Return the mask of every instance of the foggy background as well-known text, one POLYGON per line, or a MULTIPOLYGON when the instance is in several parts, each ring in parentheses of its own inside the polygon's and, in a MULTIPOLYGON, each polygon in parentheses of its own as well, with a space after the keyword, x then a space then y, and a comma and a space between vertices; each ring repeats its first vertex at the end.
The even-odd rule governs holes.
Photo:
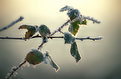
MULTIPOLYGON (((120 9, 121 1, 119 0, 0 0, 0 28, 1 28, 9 24, 21 16, 25 17, 24 18, 24 20, 18 23, 7 30, 0 32, 0 36, 22 37, 24 37, 24 32, 25 34, 26 30, 18 30, 19 26, 24 24, 33 25, 39 25, 44 24, 46 25, 53 31, 63 24, 68 18, 66 14, 66 12, 59 12, 60 8, 64 7, 66 5, 72 6, 73 7, 79 9, 82 14, 86 16, 90 16, 101 21, 101 24, 93 24, 92 22, 88 21, 88 25, 86 26, 81 26, 79 30, 79 32, 76 37, 88 37, 86 36, 95 37, 102 36, 103 38, 102 40, 96 41, 87 40, 83 41, 77 41, 78 49, 82 58, 78 63, 76 63, 74 58, 71 56, 70 51, 70 45, 66 44, 64 44, 64 40, 62 39, 49 39, 49 42, 45 45, 44 46, 42 51, 45 52, 47 49, 55 62, 60 66, 60 70, 57 72, 54 71, 50 65, 43 64, 39 64, 36 68, 33 68, 33 66, 28 67, 24 67, 23 70, 21 69, 18 70, 18 75, 12 78, 13 79, 121 79, 121 25, 121 7, 120 9)), ((33 49, 37 49, 41 42, 41 39, 32 39, 27 41, 19 40, 1 40, 0 38, 0 79, 3 79, 13 66, 18 66, 24 59, 27 53, 33 49)), ((67 31, 67 27, 65 27, 63 31, 67 31)), ((58 35, 62 35, 59 33, 55 34, 58 35)))

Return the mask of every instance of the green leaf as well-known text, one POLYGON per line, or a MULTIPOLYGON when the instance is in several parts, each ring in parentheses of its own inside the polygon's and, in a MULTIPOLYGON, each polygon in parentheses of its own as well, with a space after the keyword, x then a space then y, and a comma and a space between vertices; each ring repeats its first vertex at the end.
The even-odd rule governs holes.
POLYGON ((78 33, 79 27, 79 23, 81 22, 77 21, 74 21, 76 22, 72 22, 70 25, 68 31, 69 29, 69 33, 70 31, 74 36, 78 33))
POLYGON ((87 25, 87 20, 85 18, 80 25, 87 25))
POLYGON ((39 30, 38 28, 40 35, 42 36, 42 40, 45 44, 48 40, 47 36, 51 34, 50 29, 45 25, 40 25, 39 30))
POLYGON ((81 58, 79 53, 78 50, 76 42, 75 41, 72 45, 71 43, 71 47, 70 52, 72 56, 76 59, 76 62, 78 62, 81 58))
POLYGON ((38 64, 42 62, 44 57, 43 58, 43 54, 39 51, 35 49, 31 51, 27 54, 27 55, 25 59, 26 59, 27 63, 28 61, 29 63, 34 65, 38 64))
POLYGON ((65 44, 71 44, 75 42, 75 37, 73 37, 70 33, 66 32, 65 31, 64 36, 65 44))
POLYGON ((39 29, 38 29, 40 34, 42 37, 46 37, 47 35, 51 34, 50 29, 45 25, 40 25, 39 29))

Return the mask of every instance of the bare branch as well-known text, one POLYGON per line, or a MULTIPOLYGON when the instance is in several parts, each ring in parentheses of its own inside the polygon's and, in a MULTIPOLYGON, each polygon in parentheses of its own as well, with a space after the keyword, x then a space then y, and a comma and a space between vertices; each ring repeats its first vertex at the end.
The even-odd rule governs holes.
POLYGON ((24 19, 21 15, 16 21, 14 21, 10 24, 0 29, 0 32, 5 30, 9 28, 19 22, 23 20, 24 19))
POLYGON ((88 37, 84 38, 76 38, 76 40, 82 40, 80 41, 87 40, 91 40, 95 41, 96 40, 100 40, 104 38, 100 37, 94 38, 88 37))
POLYGON ((13 37, 0 37, 0 39, 7 39, 18 40, 25 40, 25 38, 21 38, 13 37))
MULTIPOLYGON (((91 40, 95 41, 96 40, 100 40, 104 38, 100 37, 92 38, 90 37, 87 37, 83 38, 76 38, 76 40, 82 40, 80 41, 87 40, 91 40)), ((8 39, 21 40, 25 40, 25 38, 21 38, 13 37, 0 37, 0 39, 8 39)), ((47 37, 51 39, 56 38, 65 38, 62 36, 49 36, 51 37, 47 37)), ((31 38, 29 39, 37 38, 41 38, 41 36, 37 36, 39 35, 35 36, 34 36, 31 38)))
POLYGON ((38 48, 38 51, 40 49, 41 51, 41 49, 45 43, 46 42, 42 42, 38 48))
POLYGON ((6 78, 6 79, 10 79, 13 74, 21 67, 26 63, 26 60, 20 64, 19 65, 18 67, 12 69, 12 73, 11 71, 10 73, 6 78))
POLYGON ((97 23, 100 24, 101 22, 96 19, 92 18, 94 17, 87 16, 83 16, 84 19, 87 19, 93 21, 93 23, 97 23))
POLYGON ((56 30, 49 35, 51 36, 55 34, 55 33, 61 30, 64 26, 69 25, 67 24, 71 21, 69 20, 66 22, 56 30))

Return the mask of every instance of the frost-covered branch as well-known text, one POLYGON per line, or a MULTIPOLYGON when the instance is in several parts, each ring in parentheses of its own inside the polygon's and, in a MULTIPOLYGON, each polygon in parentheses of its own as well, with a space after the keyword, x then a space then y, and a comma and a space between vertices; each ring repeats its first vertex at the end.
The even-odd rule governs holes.
POLYGON ((102 37, 98 37, 94 38, 90 37, 85 37, 87 38, 76 38, 76 40, 82 40, 80 41, 87 40, 91 40, 95 41, 96 40, 100 40, 104 38, 102 37))
MULTIPOLYGON (((80 41, 87 40, 91 40, 96 41, 94 40, 99 40, 104 39, 102 37, 98 37, 94 38, 90 37, 86 37, 84 38, 76 38, 76 40, 82 40, 80 41)), ((25 40, 25 38, 21 38, 13 37, 0 37, 0 39, 8 39, 21 40, 25 40)), ((64 36, 49 36, 51 37, 47 37, 51 39, 56 38, 64 38, 64 36)), ((37 36, 39 35, 35 36, 34 36, 31 38, 29 39, 37 38, 41 38, 41 36, 37 36)))
POLYGON ((45 43, 46 42, 42 42, 38 48, 38 51, 40 49, 41 51, 41 49, 45 43))
POLYGON ((66 22, 56 30, 53 32, 52 33, 50 36, 54 35, 55 33, 61 30, 64 26, 69 25, 67 24, 71 21, 69 20, 66 22))
POLYGON ((0 28, 0 32, 5 30, 9 28, 19 22, 23 20, 25 18, 21 16, 15 21, 14 21, 10 24, 2 28, 0 28))
POLYGON ((20 66, 13 68, 11 72, 7 75, 6 79, 10 79, 13 74, 14 76, 14 73, 26 63, 26 59, 25 61, 18 65, 20 66))
POLYGON ((22 37, 18 38, 20 37, 16 38, 18 37, 0 37, 0 39, 7 39, 18 40, 25 40, 25 38, 20 38, 22 37))
POLYGON ((96 19, 92 18, 94 17, 87 16, 83 16, 84 19, 87 19, 93 21, 93 23, 99 23, 97 24, 102 23, 96 19))
POLYGON ((71 19, 75 17, 75 20, 72 21, 80 20, 80 23, 85 19, 92 21, 94 22, 92 23, 99 23, 97 24, 102 23, 96 19, 94 19, 94 18, 89 16, 85 16, 80 13, 78 9, 75 9, 70 6, 66 6, 62 8, 61 7, 60 12, 67 11, 67 14, 70 18, 71 19))

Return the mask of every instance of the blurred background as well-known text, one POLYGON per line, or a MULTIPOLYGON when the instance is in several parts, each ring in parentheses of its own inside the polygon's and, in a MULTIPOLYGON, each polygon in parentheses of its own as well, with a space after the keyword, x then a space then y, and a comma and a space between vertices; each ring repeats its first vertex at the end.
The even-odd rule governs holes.
MULTIPOLYGON (((121 0, 0 0, 0 28, 1 28, 9 24, 21 16, 25 17, 24 18, 24 20, 18 23, 12 27, 7 30, 0 32, 0 36, 23 37, 24 37, 24 32, 25 34, 26 30, 18 30, 19 26, 24 24, 33 25, 39 25, 44 24, 46 25, 53 31, 63 24, 64 22, 68 20, 68 18, 66 14, 66 12, 61 13, 59 10, 66 5, 72 6, 73 7, 79 9, 82 14, 86 16, 90 16, 101 21, 101 24, 93 24, 92 22, 88 21, 88 25, 86 26, 81 26, 79 30, 79 32, 76 37, 88 37, 86 36, 95 37, 102 36, 103 38, 102 40, 96 41, 87 40, 83 41, 77 41, 78 48, 81 56, 83 58, 77 63, 76 63, 74 58, 70 55, 70 45, 65 45, 63 39, 50 39, 49 41, 44 47, 42 51, 44 52, 48 50, 50 54, 55 62, 60 66, 60 70, 57 72, 54 71, 50 65, 42 64, 40 64, 34 68, 30 65, 29 67, 24 67, 23 70, 21 69, 18 70, 18 75, 12 78, 13 79, 121 79, 121 25, 121 7, 120 9, 121 0)), ((27 53, 33 49, 37 49, 41 42, 41 39, 32 39, 27 41, 19 40, 1 40, 0 38, 0 79, 3 79, 13 66, 18 66, 24 59, 27 53)), ((68 26, 63 29, 63 31, 67 31, 68 26)), ((55 34, 61 36, 61 34, 59 33, 55 34)))

